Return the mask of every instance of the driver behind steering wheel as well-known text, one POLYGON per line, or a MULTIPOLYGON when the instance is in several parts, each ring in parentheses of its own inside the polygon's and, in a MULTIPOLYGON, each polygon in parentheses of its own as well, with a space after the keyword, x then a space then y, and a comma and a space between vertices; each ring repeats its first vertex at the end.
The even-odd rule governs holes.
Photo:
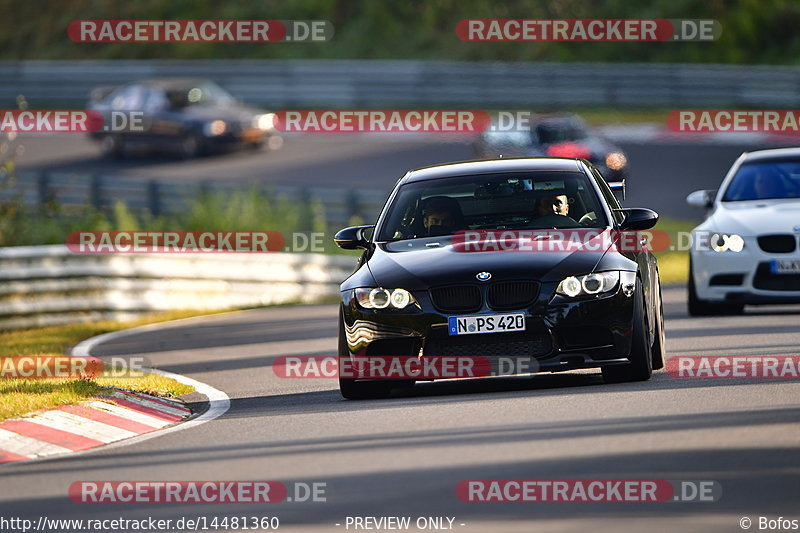
POLYGON ((557 215, 567 216, 569 212, 569 202, 566 194, 558 194, 556 195, 552 195, 542 196, 538 198, 536 206, 537 215, 541 217, 554 214, 557 215))

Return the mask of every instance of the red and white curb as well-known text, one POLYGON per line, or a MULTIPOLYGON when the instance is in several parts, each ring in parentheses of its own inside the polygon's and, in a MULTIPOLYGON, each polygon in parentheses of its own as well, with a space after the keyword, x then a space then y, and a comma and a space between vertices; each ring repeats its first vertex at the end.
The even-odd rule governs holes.
POLYGON ((72 405, 63 406, 50 410, 36 412, 21 418, 6 420, 0 424, 0 463, 19 461, 89 449, 154 431, 182 420, 190 415, 191 411, 180 403, 139 393, 132 393, 125 391, 112 391, 110 395, 72 405))
MULTIPOLYGON (((171 432, 189 429, 210 421, 224 414, 230 408, 230 399, 224 392, 192 378, 155 369, 146 370, 193 387, 195 391, 207 397, 209 408, 198 417, 183 422, 192 412, 181 403, 173 400, 120 390, 115 390, 104 396, 76 404, 38 412, 0 423, 0 464, 53 458, 67 454, 85 453, 99 447, 106 449, 130 445, 171 432)), ((95 346, 113 339, 186 321, 217 317, 213 315, 159 323, 100 335, 81 342, 71 350, 70 356, 87 357, 95 346)))

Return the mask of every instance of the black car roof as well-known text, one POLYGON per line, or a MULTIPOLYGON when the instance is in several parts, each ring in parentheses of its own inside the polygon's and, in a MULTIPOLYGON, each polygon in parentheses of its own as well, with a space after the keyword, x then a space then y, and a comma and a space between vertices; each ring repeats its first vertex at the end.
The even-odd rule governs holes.
POLYGON ((459 176, 507 172, 534 171, 581 171, 580 159, 573 158, 545 157, 532 157, 530 158, 514 158, 458 162, 425 167, 409 171, 401 181, 406 183, 436 179, 459 176))

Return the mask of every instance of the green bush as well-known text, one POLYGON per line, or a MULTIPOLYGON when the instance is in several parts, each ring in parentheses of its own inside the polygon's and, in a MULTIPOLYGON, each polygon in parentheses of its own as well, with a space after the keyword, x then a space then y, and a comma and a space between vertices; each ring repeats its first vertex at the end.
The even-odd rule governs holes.
POLYGON ((134 211, 123 201, 117 200, 110 209, 98 209, 89 206, 68 209, 54 203, 36 207, 23 206, 18 199, 11 199, 0 203, 0 246, 11 246, 53 244, 63 244, 72 231, 279 231, 283 233, 306 231, 327 232, 323 206, 317 202, 298 202, 264 193, 254 188, 226 193, 207 193, 188 199, 186 211, 160 216, 153 216, 149 210, 134 211))

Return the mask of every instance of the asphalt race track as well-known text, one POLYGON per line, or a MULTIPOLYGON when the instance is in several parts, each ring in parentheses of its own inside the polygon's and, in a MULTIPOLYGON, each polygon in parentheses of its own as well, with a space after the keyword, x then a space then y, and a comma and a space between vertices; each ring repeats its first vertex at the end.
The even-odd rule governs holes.
MULTIPOLYGON (((501 531, 741 531, 739 519, 750 517, 756 530, 759 516, 797 518, 800 464, 800 384, 797 379, 675 379, 662 370, 645 383, 605 385, 598 371, 421 384, 388 400, 357 402, 341 399, 334 379, 278 379, 270 365, 281 355, 333 355, 336 347, 336 306, 324 305, 259 309, 190 320, 145 333, 135 334, 98 346, 93 355, 142 354, 162 370, 188 376, 226 392, 232 400, 228 413, 200 426, 125 445, 59 459, 1 467, 0 515, 33 518, 175 518, 183 516, 278 516, 283 530, 344 531, 347 516, 455 516, 453 530, 478 532, 501 531), (717 482, 722 489, 720 501, 681 503, 464 503, 456 497, 456 484, 468 479, 656 479, 717 482), (269 505, 77 504, 68 499, 69 484, 85 480, 277 480, 291 488, 295 482, 326 483, 326 502, 286 502, 269 505)), ((97 147, 80 135, 22 137, 19 141, 26 149, 17 162, 20 169, 89 172, 189 181, 209 179, 388 189, 409 168, 473 157, 469 144, 410 137, 310 136, 290 138, 278 152, 242 152, 184 162, 162 155, 118 161, 99 159, 97 147)), ((664 289, 667 343, 669 355, 798 355, 800 307, 750 308, 745 316, 697 319, 686 316, 683 288, 664 289)), ((699 220, 701 213, 684 205, 684 198, 691 190, 716 187, 735 157, 752 146, 688 143, 663 145, 622 143, 632 165, 627 206, 650 207, 670 217, 699 220)), ((199 395, 195 409, 205 408, 199 395)))
MULTIPOLYGON (((2 516, 78 518, 127 518, 232 515, 278 516, 285 530, 345 531, 346 516, 451 516, 456 531, 738 531, 740 517, 750 517, 756 530, 758 516, 785 517, 797 512, 800 462, 800 383, 796 380, 676 379, 661 370, 644 383, 605 385, 595 372, 421 384, 388 400, 355 402, 341 399, 333 379, 278 379, 270 366, 278 355, 334 354, 337 309, 334 305, 258 309, 190 320, 154 331, 127 336, 97 347, 95 355, 143 354, 163 370, 183 374, 225 391, 232 400, 228 413, 200 426, 129 445, 43 462, 2 466, 2 516), (632 479, 715 480, 723 488, 720 501, 684 503, 466 503, 456 499, 455 484, 464 479, 632 479), (325 482, 327 501, 264 505, 78 504, 66 497, 70 483, 83 480, 278 480, 289 486, 295 482, 325 482)), ((797 326, 798 308, 751 308, 745 316, 696 319, 685 315, 685 290, 671 287, 664 292, 669 355, 796 355, 800 337, 797 326)))

